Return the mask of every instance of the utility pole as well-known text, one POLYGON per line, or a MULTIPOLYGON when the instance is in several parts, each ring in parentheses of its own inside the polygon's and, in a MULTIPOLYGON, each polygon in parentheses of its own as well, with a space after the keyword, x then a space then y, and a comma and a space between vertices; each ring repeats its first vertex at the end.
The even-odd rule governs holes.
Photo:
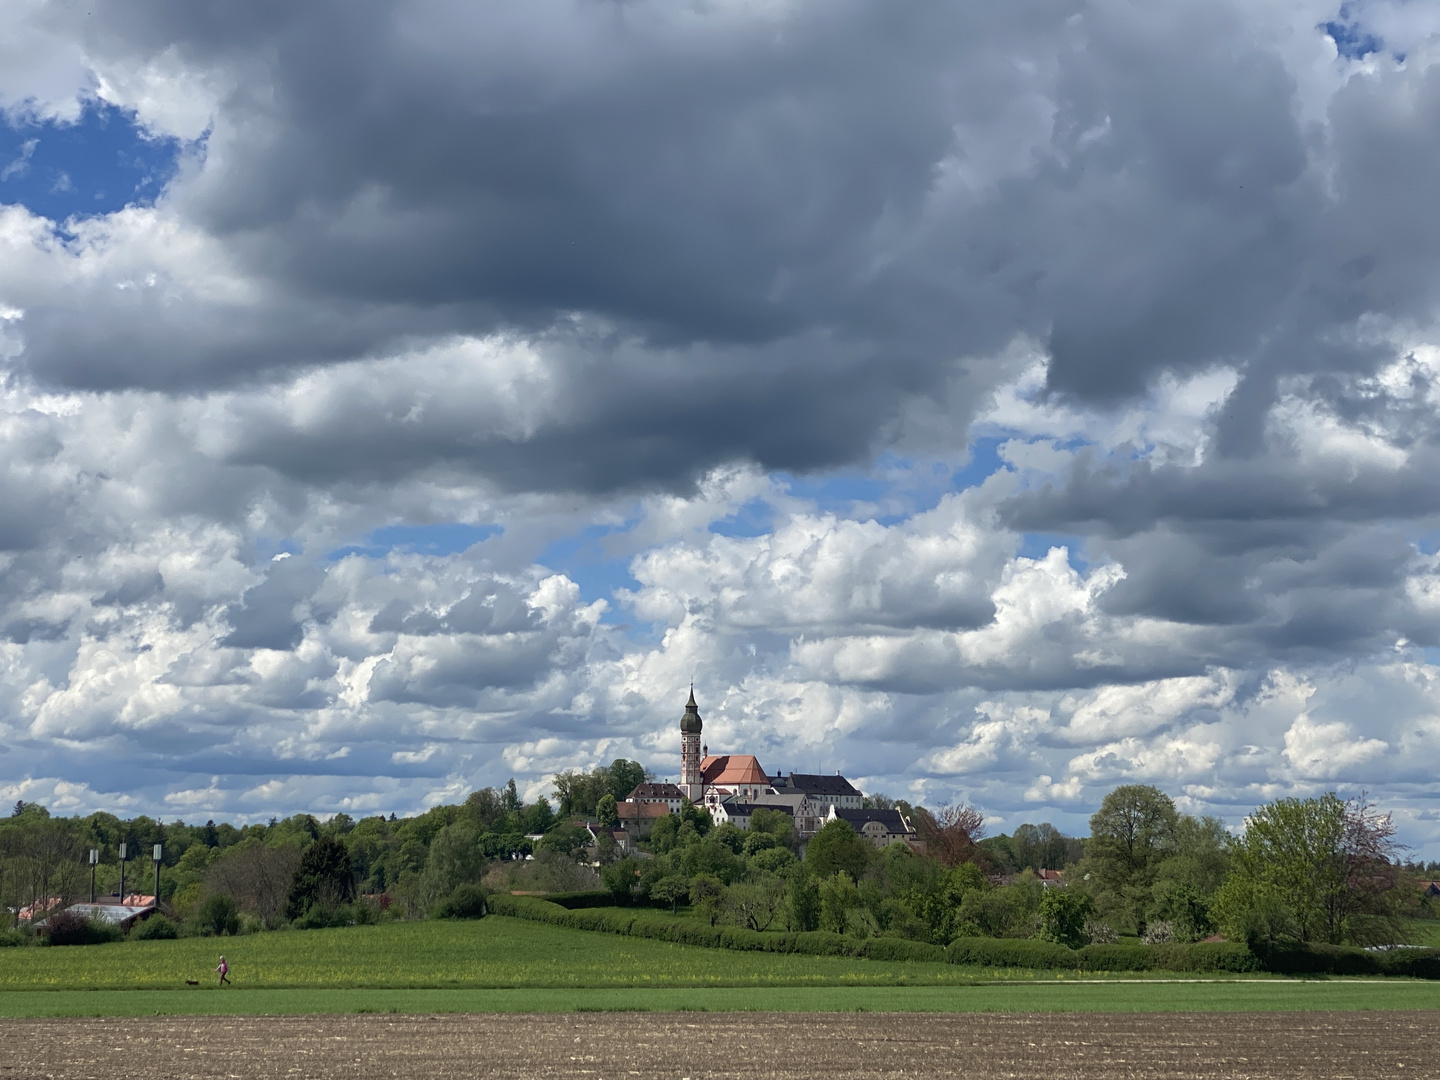
POLYGON ((123 904, 124 900, 125 863, 127 858, 127 847, 126 843, 122 842, 118 846, 118 852, 120 869, 119 890, 118 902, 123 904))
POLYGON ((163 854, 163 845, 159 844, 155 844, 153 850, 154 874, 154 906, 157 911, 159 910, 160 889, 160 873, 163 854))
POLYGON ((99 850, 91 848, 89 852, 90 880, 90 902, 95 904, 96 896, 96 872, 99 854, 99 850))

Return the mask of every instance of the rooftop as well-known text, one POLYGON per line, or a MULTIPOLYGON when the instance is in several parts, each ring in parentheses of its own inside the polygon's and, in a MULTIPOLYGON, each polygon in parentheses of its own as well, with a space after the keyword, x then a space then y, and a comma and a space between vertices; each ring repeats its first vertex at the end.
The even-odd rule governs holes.
POLYGON ((794 816, 794 808, 788 804, 744 801, 734 796, 729 796, 720 800, 720 804, 731 816, 749 817, 757 810, 766 810, 782 813, 790 816, 794 816))
POLYGON ((847 809, 833 808, 833 814, 836 819, 845 821, 858 831, 868 822, 877 822, 886 827, 890 833, 907 833, 912 831, 900 811, 893 809, 847 809))
POLYGON ((638 785, 627 795, 627 800, 679 800, 683 798, 683 793, 675 784, 667 783, 644 782, 638 785))
POLYGON ((845 778, 837 774, 833 775, 792 773, 787 776, 777 778, 776 785, 777 790, 784 792, 788 789, 808 794, 861 797, 862 793, 845 778))
POLYGON ((751 755, 712 755, 704 758, 701 763, 702 782, 708 785, 755 785, 768 786, 770 782, 757 758, 751 755))

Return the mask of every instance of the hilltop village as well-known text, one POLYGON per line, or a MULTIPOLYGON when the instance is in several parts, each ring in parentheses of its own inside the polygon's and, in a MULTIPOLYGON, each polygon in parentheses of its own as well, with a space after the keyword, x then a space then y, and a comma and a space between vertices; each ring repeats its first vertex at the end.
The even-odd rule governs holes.
POLYGON ((611 831, 612 838, 626 848, 650 834, 657 819, 679 812, 685 801, 707 809, 716 825, 729 824, 748 831, 754 812, 761 809, 781 813, 791 819, 796 840, 803 844, 829 822, 841 819, 879 849, 897 841, 918 844, 917 833, 910 820, 898 809, 866 808, 864 794, 843 776, 797 773, 768 775, 756 756, 745 754, 711 754, 702 740, 703 723, 692 689, 680 722, 681 738, 680 783, 643 782, 637 785, 617 807, 619 826, 611 831))

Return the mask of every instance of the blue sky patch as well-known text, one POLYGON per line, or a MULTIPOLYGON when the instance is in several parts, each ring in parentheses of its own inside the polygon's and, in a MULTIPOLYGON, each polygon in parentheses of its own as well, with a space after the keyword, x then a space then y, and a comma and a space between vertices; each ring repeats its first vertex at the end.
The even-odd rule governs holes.
POLYGON ((955 471, 943 462, 920 460, 883 452, 869 470, 844 470, 816 476, 796 476, 786 473, 773 474, 791 495, 814 502, 818 511, 848 518, 873 519, 883 525, 893 525, 935 508, 945 495, 977 485, 1004 466, 996 449, 1006 439, 986 437, 972 443, 970 460, 955 471))
POLYGON ((1005 462, 999 457, 998 448, 1002 443, 1010 441, 1009 437, 991 437, 976 438, 970 445, 970 461, 952 474, 951 481, 956 491, 979 485, 996 472, 1005 467, 1005 462))
POLYGON ((150 137, 137 125, 135 115, 103 102, 90 102, 77 122, 31 121, 0 118, 0 203, 23 205, 32 212, 60 222, 71 216, 93 216, 114 212, 130 204, 152 204, 175 173, 183 144, 172 137, 150 137))
POLYGON ((347 546, 331 552, 328 557, 334 562, 355 553, 370 558, 381 558, 394 551, 434 556, 445 556, 463 552, 475 544, 503 532, 502 527, 494 524, 478 525, 459 523, 445 523, 425 525, 392 525, 379 528, 371 532, 361 544, 347 546))
POLYGON ((765 499, 757 497, 747 501, 734 513, 711 524, 708 530, 712 533, 733 538, 749 538, 768 534, 774 530, 774 509, 765 499))
POLYGON ((1023 558, 1039 560, 1045 558, 1051 549, 1057 547, 1064 547, 1068 549, 1070 565, 1082 573, 1089 568, 1089 562, 1083 556, 1085 538, 1079 535, 1056 533, 1028 532, 1023 534, 1018 555, 1023 558))
POLYGON ((1342 4, 1337 19, 1321 24, 1318 28, 1333 40, 1338 53, 1345 58, 1357 60, 1382 49, 1383 43, 1377 36, 1363 29, 1355 19, 1349 4, 1342 4))
POLYGON ((628 520, 624 525, 591 525, 575 535, 552 542, 536 558, 538 564, 564 574, 577 584, 586 604, 602 598, 611 604, 601 619, 608 623, 622 623, 626 620, 616 604, 614 594, 618 589, 637 590, 641 584, 628 572, 632 555, 614 556, 602 542, 607 537, 627 531, 637 523, 628 520))

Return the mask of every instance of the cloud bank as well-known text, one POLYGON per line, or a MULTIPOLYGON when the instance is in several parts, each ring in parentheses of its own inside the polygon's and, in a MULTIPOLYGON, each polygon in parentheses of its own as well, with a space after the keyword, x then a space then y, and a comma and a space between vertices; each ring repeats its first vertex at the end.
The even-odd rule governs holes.
POLYGON ((1439 758, 1439 397, 1440 19, 1402 3, 959 4, 742 0, 701 4, 566 0, 218 6, 146 1, 82 12, 36 2, 12 5, 0 91, 18 162, 0 191, 0 796, 190 816, 414 809, 514 775, 538 794, 555 770, 626 755, 673 774, 678 702, 693 677, 712 745, 757 753, 769 768, 838 769, 895 796, 974 799, 1001 827, 1048 818, 1075 829, 1109 785, 1138 779, 1232 820, 1275 795, 1365 788, 1433 858, 1440 831, 1427 800, 1439 758), (15 186, 57 132, 83 132, 98 103, 174 167, 121 207, 46 213, 15 186))

